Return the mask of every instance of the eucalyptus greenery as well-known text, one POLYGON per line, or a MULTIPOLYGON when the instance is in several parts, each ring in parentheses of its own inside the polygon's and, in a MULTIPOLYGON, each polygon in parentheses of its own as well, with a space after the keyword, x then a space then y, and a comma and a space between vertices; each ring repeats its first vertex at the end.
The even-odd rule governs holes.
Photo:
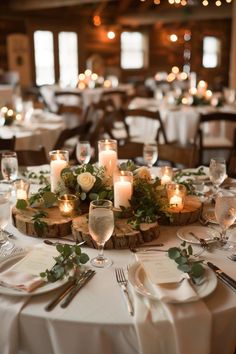
POLYGON ((183 170, 179 171, 176 173, 174 175, 173 181, 177 183, 185 185, 186 188, 188 193, 191 194, 195 194, 194 184, 194 180, 193 177, 206 176, 206 175, 202 166, 195 171, 188 171, 183 170))
POLYGON ((37 180, 39 185, 43 184, 47 185, 49 184, 49 180, 48 177, 50 173, 50 171, 44 171, 42 170, 38 172, 40 173, 36 173, 33 171, 25 171, 22 173, 24 177, 28 178, 26 179, 37 180))
POLYGON ((69 275, 70 275, 71 271, 74 271, 72 276, 76 274, 76 272, 81 265, 87 263, 89 259, 88 255, 86 253, 82 253, 81 249, 79 245, 59 244, 56 247, 59 254, 58 256, 54 258, 56 262, 54 266, 50 270, 46 269, 45 272, 40 273, 40 276, 50 282, 54 282, 60 280, 69 275))
POLYGON ((182 271, 188 274, 192 280, 195 284, 200 284, 204 275, 205 271, 205 269, 202 264, 203 260, 197 260, 193 255, 193 250, 191 245, 187 246, 185 240, 182 244, 181 242, 181 247, 173 247, 168 250, 168 256, 176 262, 178 266, 176 267, 182 271))
POLYGON ((48 214, 46 211, 40 210, 39 210, 32 216, 32 220, 34 223, 34 227, 35 231, 39 237, 42 237, 44 234, 45 228, 47 227, 47 223, 43 220, 40 219, 45 218, 49 215, 48 214))

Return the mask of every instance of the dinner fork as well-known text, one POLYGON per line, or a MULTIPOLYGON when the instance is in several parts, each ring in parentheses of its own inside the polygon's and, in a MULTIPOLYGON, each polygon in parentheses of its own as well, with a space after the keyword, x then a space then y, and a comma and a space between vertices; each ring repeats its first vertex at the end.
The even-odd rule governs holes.
POLYGON ((119 284, 123 292, 126 302, 128 310, 131 316, 134 316, 134 310, 133 305, 130 298, 127 285, 128 283, 124 273, 124 270, 121 268, 116 268, 115 271, 117 283, 119 284))

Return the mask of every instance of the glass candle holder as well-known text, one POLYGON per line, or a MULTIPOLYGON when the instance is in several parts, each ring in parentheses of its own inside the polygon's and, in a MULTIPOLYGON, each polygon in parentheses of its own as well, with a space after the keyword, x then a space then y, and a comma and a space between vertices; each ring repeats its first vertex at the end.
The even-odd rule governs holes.
POLYGON ((54 150, 49 152, 50 162, 50 176, 51 188, 51 192, 56 192, 59 183, 61 179, 61 171, 65 168, 67 167, 69 160, 69 152, 65 150, 54 150))
POLYGON ((105 167, 105 174, 107 178, 111 178, 116 170, 117 168, 117 141, 112 139, 107 139, 103 140, 99 140, 98 143, 98 161, 100 168, 101 166, 105 167))
POLYGON ((64 216, 70 217, 75 215, 77 210, 78 202, 78 197, 75 195, 69 194, 65 194, 58 198, 58 204, 61 215, 64 216))
POLYGON ((120 171, 119 173, 115 174, 114 175, 114 207, 116 208, 120 208, 121 206, 126 208, 130 206, 130 200, 132 196, 133 190, 133 176, 132 172, 128 171, 120 171))
POLYGON ((186 190, 185 186, 180 184, 174 183, 169 183, 171 184, 167 184, 167 193, 169 204, 171 209, 176 212, 180 211, 184 208, 184 204, 186 195, 186 190))
POLYGON ((161 184, 164 185, 170 183, 171 183, 173 175, 173 171, 172 167, 168 166, 163 166, 162 168, 161 166, 160 174, 161 184))
POLYGON ((27 200, 28 199, 30 184, 30 182, 26 180, 22 179, 15 181, 14 184, 16 194, 16 198, 19 199, 27 200))

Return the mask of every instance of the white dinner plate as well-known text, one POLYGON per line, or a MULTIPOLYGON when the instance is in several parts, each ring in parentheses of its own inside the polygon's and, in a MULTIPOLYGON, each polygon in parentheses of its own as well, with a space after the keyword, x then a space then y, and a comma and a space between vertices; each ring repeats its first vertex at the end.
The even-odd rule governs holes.
POLYGON ((181 240, 194 244, 200 244, 200 240, 199 242, 191 233, 193 233, 198 237, 205 240, 207 242, 214 242, 216 237, 220 237, 220 233, 216 230, 207 227, 191 225, 192 226, 186 226, 182 227, 177 231, 177 235, 181 240))
MULTIPOLYGON (((6 295, 17 296, 31 296, 40 295, 56 289, 60 287, 66 283, 68 279, 64 279, 64 280, 57 281, 53 283, 46 283, 42 286, 35 289, 34 291, 30 292, 22 291, 6 287, 0 284, 0 294, 6 295)), ((0 262, 0 273, 6 270, 22 259, 28 253, 26 252, 22 252, 22 253, 5 257, 4 260, 0 262)))
MULTIPOLYGON (((148 279, 143 268, 140 263, 136 262, 129 268, 128 277, 129 282, 134 288, 137 293, 152 300, 159 300, 157 295, 152 284, 148 279)), ((199 297, 199 298, 203 298, 211 294, 215 290, 217 283, 217 278, 214 272, 209 267, 205 267, 206 272, 205 273, 205 279, 201 285, 193 285, 194 290, 195 290, 199 297)), ((177 303, 177 301, 172 301, 172 303, 177 303)), ((191 300, 196 302, 197 300, 191 300)))

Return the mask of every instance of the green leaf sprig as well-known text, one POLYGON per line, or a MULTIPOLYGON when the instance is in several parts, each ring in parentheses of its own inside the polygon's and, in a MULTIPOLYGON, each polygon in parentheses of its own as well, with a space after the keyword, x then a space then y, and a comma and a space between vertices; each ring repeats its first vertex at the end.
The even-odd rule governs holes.
POLYGON ((44 218, 48 216, 48 213, 45 211, 39 210, 41 211, 36 212, 32 217, 32 221, 34 221, 34 227, 36 234, 40 237, 42 237, 44 233, 46 226, 47 228, 47 223, 43 220, 40 219, 44 218))
POLYGON ((186 246, 186 242, 184 241, 181 245, 181 247, 173 247, 168 250, 168 256, 172 259, 178 264, 177 268, 186 273, 190 276, 191 280, 196 284, 200 284, 203 278, 205 271, 205 269, 202 264, 203 260, 196 260, 193 255, 193 250, 191 245, 186 246))
POLYGON ((47 279, 48 282, 54 282, 62 279, 70 274, 73 269, 75 274, 78 269, 81 265, 87 263, 89 259, 88 255, 86 253, 82 253, 81 249, 79 245, 59 244, 55 247, 59 253, 58 257, 54 257, 56 263, 51 270, 46 269, 45 272, 40 273, 40 277, 47 279))
POLYGON ((186 188, 188 193, 191 194, 195 194, 194 186, 193 185, 194 181, 192 177, 206 176, 206 175, 202 166, 198 170, 194 171, 180 171, 176 173, 175 174, 173 180, 174 182, 185 185, 186 188))

